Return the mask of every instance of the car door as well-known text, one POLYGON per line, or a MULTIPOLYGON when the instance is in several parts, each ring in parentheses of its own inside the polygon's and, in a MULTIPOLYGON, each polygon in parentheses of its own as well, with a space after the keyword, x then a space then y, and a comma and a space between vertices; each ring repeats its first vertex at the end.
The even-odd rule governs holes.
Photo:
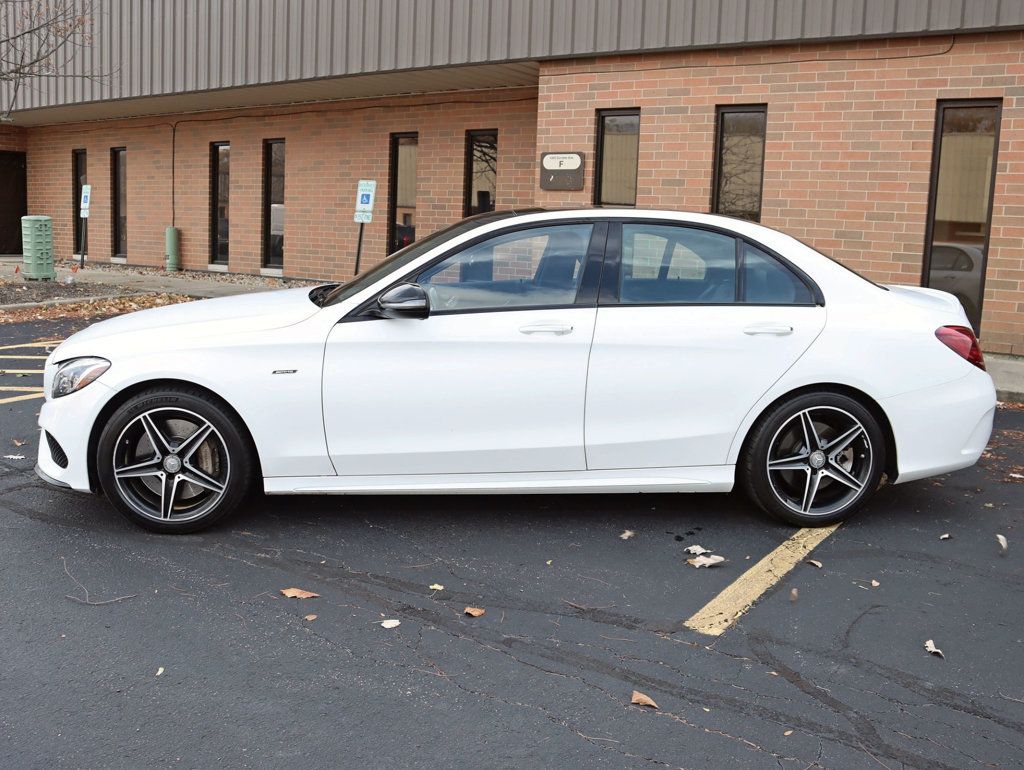
POLYGON ((373 318, 373 307, 334 326, 326 345, 323 380, 324 421, 330 455, 338 475, 439 474, 585 470, 583 423, 587 365, 596 314, 596 296, 606 225, 581 220, 514 229, 469 243, 404 280, 419 282, 431 299, 427 319, 373 318))
POLYGON ((725 464, 732 439, 745 414, 801 355, 824 327, 825 308, 816 301, 816 289, 777 257, 751 243, 714 229, 666 223, 625 220, 611 229, 589 368, 585 427, 588 469, 650 468, 725 464))

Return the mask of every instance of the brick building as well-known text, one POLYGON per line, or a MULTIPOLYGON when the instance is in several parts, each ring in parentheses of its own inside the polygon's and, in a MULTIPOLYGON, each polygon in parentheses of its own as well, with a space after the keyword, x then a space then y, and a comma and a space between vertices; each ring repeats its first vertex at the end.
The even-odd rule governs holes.
MULTIPOLYGON (((167 0, 96 0, 91 47, 78 52, 68 72, 94 76, 43 80, 18 93, 10 125, 0 124, 0 218, 17 219, 20 162, 27 170, 27 211, 53 216, 58 257, 71 258, 83 238, 75 197, 82 181, 93 187, 86 251, 90 260, 162 265, 165 227, 179 227, 184 268, 347 280, 353 275, 358 226, 352 221, 357 180, 378 181, 374 219, 366 228, 361 270, 401 245, 474 212, 492 208, 621 205, 716 212, 751 218, 794 235, 878 281, 931 285, 960 295, 989 352, 1024 354, 1024 0, 484 0, 167 0), (582 189, 543 190, 540 157, 550 151, 583 155, 582 189)), ((12 243, 10 222, 0 222, 0 251, 16 250, 12 243)))

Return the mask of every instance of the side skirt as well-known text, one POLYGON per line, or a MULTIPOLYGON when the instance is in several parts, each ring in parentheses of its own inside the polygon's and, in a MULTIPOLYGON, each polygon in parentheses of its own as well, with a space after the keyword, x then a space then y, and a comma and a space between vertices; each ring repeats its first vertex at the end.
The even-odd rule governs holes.
POLYGON ((477 494, 610 493, 730 492, 734 486, 735 465, 670 468, 559 472, 352 476, 275 477, 263 479, 266 494, 477 494))

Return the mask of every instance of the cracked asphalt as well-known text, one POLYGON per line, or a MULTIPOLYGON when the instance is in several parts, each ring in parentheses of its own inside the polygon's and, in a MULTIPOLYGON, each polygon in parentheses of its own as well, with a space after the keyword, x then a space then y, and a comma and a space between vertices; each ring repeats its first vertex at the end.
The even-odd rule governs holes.
MULTIPOLYGON (((863 512, 826 539, 812 554, 823 566, 798 565, 721 637, 701 636, 681 623, 793 532, 762 517, 739 496, 325 497, 255 498, 241 513, 214 530, 183 538, 148 534, 124 522, 102 499, 51 489, 34 478, 36 399, 0 405, 0 455, 25 454, 26 460, 0 459, 0 762, 5 767, 342 767, 1021 768, 1024 757, 1024 410, 1000 409, 990 450, 977 467, 948 476, 884 489, 863 512), (698 570, 686 565, 684 547, 696 542, 728 558, 724 566, 698 570), (294 586, 321 594, 310 600, 285 599, 278 591, 294 586), (629 705, 634 688, 656 700, 658 709, 629 705), (944 660, 924 652, 927 638, 944 651, 944 660), (487 609, 480 619, 462 614, 467 604, 487 609), (1001 555, 995 534, 1006 535, 1010 549, 1001 555), (379 626, 385 617, 402 621, 391 630, 379 626)), ((67 335, 69 323, 0 325, 2 344, 67 335)), ((0 385, 34 385, 42 380, 6 375, 0 385)))

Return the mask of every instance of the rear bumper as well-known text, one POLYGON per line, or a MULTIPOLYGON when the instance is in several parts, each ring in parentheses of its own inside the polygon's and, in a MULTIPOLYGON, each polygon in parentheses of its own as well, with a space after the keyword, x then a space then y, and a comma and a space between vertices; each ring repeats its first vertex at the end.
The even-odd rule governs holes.
POLYGON ((996 404, 996 393, 991 377, 979 369, 973 369, 965 377, 939 386, 913 391, 883 400, 881 404, 892 425, 897 451, 898 477, 894 483, 902 483, 961 469, 975 464, 986 447, 991 434, 996 404))

